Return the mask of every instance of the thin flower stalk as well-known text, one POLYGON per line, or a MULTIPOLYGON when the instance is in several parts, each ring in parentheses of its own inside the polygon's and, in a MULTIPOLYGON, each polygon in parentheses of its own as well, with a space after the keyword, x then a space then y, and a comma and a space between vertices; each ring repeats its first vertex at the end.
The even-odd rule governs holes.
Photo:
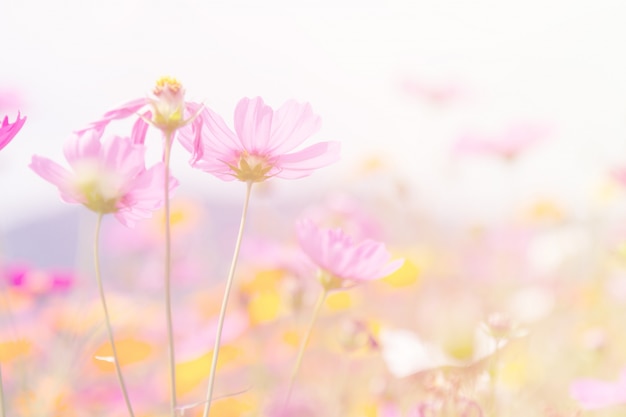
POLYGON ((246 183, 246 191, 240 224, 229 272, 223 297, 219 316, 215 341, 209 377, 209 382, 207 390, 205 407, 203 417, 208 417, 211 405, 214 386, 222 332, 230 293, 234 280, 234 276, 242 240, 253 182, 250 181, 246 183))
POLYGON ((165 223, 165 260, 164 271, 166 315, 169 361, 169 375, 171 396, 170 397, 171 416, 175 417, 177 404, 176 391, 176 371, 175 352, 171 300, 171 235, 169 189, 170 154, 173 135, 168 132, 165 136, 164 161, 165 166, 164 173, 164 201, 165 223))
POLYGON ((102 306, 103 309, 109 342, 111 346, 113 357, 113 361, 115 368, 117 377, 124 399, 127 408, 130 416, 134 417, 134 414, 128 393, 123 377, 115 343, 107 305, 101 277, 99 257, 99 238, 103 214, 99 212, 97 219, 94 241, 94 258, 95 274, 102 306))
POLYGON ((303 357, 315 324, 318 318, 327 296, 328 290, 324 287, 318 298, 314 307, 312 316, 305 334, 300 344, 295 363, 291 376, 287 391, 285 402, 285 408, 289 403, 294 384, 302 363, 303 357))

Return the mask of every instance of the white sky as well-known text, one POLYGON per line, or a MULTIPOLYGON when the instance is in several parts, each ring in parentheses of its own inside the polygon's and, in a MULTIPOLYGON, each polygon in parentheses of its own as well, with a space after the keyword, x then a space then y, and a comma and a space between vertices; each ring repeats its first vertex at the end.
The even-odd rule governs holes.
MULTIPOLYGON (((160 75, 173 75, 185 84, 190 99, 204 102, 231 123, 234 106, 241 97, 259 95, 275 108, 291 97, 310 102, 323 121, 322 130, 312 140, 341 140, 343 162, 296 184, 283 185, 290 192, 301 192, 351 170, 365 155, 384 154, 403 176, 415 182, 423 199, 452 212, 460 204, 480 210, 491 189, 504 189, 497 164, 462 161, 450 168, 449 150, 456 136, 468 129, 502 128, 520 121, 546 121, 555 125, 554 139, 533 153, 519 166, 520 188, 560 195, 574 203, 585 200, 609 166, 626 162, 626 4, 622 1, 501 0, 311 1, 262 0, 178 1, 146 0, 2 0, 0 7, 0 88, 18 88, 24 95, 27 124, 13 142, 0 153, 0 227, 9 227, 39 214, 42 209, 57 210, 63 207, 55 189, 26 168, 33 152, 63 162, 61 147, 68 135, 116 105, 147 93, 160 75), (406 78, 463 83, 469 92, 465 100, 447 109, 433 109, 402 91, 399 84, 406 78)), ((216 198, 244 193, 236 184, 226 184, 186 166, 187 154, 178 146, 174 152, 176 174, 188 190, 216 198)), ((155 138, 155 156, 161 143, 155 138)))

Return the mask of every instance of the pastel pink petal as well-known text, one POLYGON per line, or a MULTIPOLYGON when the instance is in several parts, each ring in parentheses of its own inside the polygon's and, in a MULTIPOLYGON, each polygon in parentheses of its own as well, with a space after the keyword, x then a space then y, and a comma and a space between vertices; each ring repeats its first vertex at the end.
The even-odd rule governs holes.
POLYGON ((340 142, 333 141, 329 142, 321 142, 294 153, 279 156, 276 161, 276 165, 281 170, 276 176, 281 178, 290 179, 297 179, 309 175, 316 169, 330 165, 340 159, 340 150, 341 146, 340 142))
POLYGON ((140 98, 126 103, 116 108, 109 111, 102 116, 102 118, 92 123, 84 129, 74 132, 78 134, 81 134, 88 130, 94 129, 103 130, 111 121, 126 118, 135 114, 143 107, 149 103, 148 98, 140 98))
POLYGON ((145 138, 149 127, 148 123, 144 119, 150 120, 152 114, 149 110, 141 115, 133 125, 130 138, 133 143, 143 145, 145 142, 145 138))
POLYGON ((314 114, 309 103, 298 103, 293 100, 289 100, 275 112, 272 122, 271 139, 268 151, 274 154, 282 154, 290 151, 294 149, 319 130, 321 126, 321 119, 318 115, 314 114))
POLYGON ((99 130, 89 130, 79 135, 75 135, 66 142, 63 149, 66 159, 73 168, 76 162, 89 158, 90 159, 95 159, 99 156, 101 148, 100 138, 103 132, 99 130))
POLYGON ((383 278, 395 272, 399 269, 401 268, 405 261, 404 259, 398 259, 390 262, 386 265, 380 269, 374 278, 375 279, 383 278))
POLYGON ((178 138, 181 144, 189 151, 193 153, 191 163, 194 167, 197 162, 204 160, 212 161, 216 158, 221 159, 226 155, 232 154, 237 150, 241 150, 241 145, 235 133, 231 131, 221 117, 210 109, 205 107, 195 121, 191 124, 179 129, 178 138))
POLYGON ((201 115, 205 130, 202 136, 202 140, 214 148, 221 153, 235 149, 241 149, 241 144, 237 136, 226 124, 221 116, 211 110, 212 109, 205 108, 201 115))
POLYGON ((0 150, 4 148, 17 134, 20 131, 26 120, 26 117, 20 118, 20 114, 19 111, 16 120, 14 123, 9 123, 7 115, 5 117, 0 128, 0 150))
POLYGON ((101 159, 103 166, 107 168, 107 171, 113 172, 123 177, 129 179, 134 177, 141 173, 145 168, 144 163, 145 151, 145 147, 141 145, 135 145, 127 138, 116 136, 103 143, 102 150, 101 159))
MULTIPOLYGON (((118 204, 118 210, 115 214, 116 218, 123 224, 128 227, 133 228, 138 221, 151 217, 154 210, 158 209, 163 205, 164 199, 164 173, 165 165, 159 162, 149 169, 140 173, 128 185, 128 191, 122 198, 118 204)), ((178 186, 178 182, 174 177, 170 176, 169 184, 171 192, 178 186)))
POLYGON ((225 163, 220 160, 215 159, 213 160, 206 159, 198 161, 192 163, 193 167, 212 174, 222 180, 229 181, 235 180, 236 178, 233 173, 232 169, 229 168, 225 163))
POLYGON ((72 174, 54 162, 48 159, 34 155, 29 166, 34 172, 44 179, 57 187, 61 193, 61 196, 64 201, 71 203, 82 203, 80 195, 73 191, 72 186, 72 174))
POLYGON ((273 112, 271 108, 263 103, 262 98, 258 97, 253 99, 243 98, 237 105, 235 111, 235 119, 234 124, 236 133, 244 149, 250 153, 256 154, 257 153, 264 154, 267 152, 270 142, 273 112))
POLYGON ((585 409, 598 409, 616 405, 626 403, 626 392, 615 383, 606 382, 598 380, 588 379, 581 379, 573 382, 570 386, 570 396, 578 402, 585 409))
POLYGON ((201 113, 205 108, 203 104, 187 102, 185 108, 185 119, 190 121, 177 130, 177 138, 184 148, 192 153, 191 164, 198 159, 202 158, 203 154, 201 146, 202 129, 203 125, 203 119, 201 113), (196 148, 198 148, 198 152, 196 152, 196 148))

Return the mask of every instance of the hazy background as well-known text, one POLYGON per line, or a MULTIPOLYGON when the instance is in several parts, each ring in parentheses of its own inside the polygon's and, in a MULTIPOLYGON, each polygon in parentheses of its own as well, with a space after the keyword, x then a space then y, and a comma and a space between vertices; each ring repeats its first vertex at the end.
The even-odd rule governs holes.
MULTIPOLYGON (((311 141, 341 140, 343 161, 300 182, 276 181, 273 185, 285 199, 305 195, 314 187, 348 187, 355 172, 374 155, 415 188, 417 201, 445 215, 491 215, 501 194, 509 188, 512 174, 518 193, 553 196, 564 204, 584 211, 606 179, 606 169, 626 163, 626 5, 622 1, 500 0, 329 1, 182 1, 138 0, 88 1, 3 0, 0 6, 0 37, 2 44, 0 71, 0 95, 17 97, 13 105, 29 118, 21 133, 0 154, 0 227, 6 230, 68 206, 59 200, 56 189, 26 168, 34 152, 62 162, 62 146, 68 135, 119 103, 147 94, 158 77, 172 74, 185 84, 189 100, 203 101, 232 125, 233 110, 240 97, 261 95, 274 108, 291 98, 310 102, 323 121, 323 128, 311 141), (555 128, 550 140, 526 154, 512 173, 503 175, 502 162, 483 158, 452 158, 450 150, 460 134, 469 131, 499 131, 514 123, 547 123, 555 128), (451 101, 437 104, 404 88, 407 83, 457 87, 461 92, 451 101)), ((240 199, 244 192, 242 184, 225 183, 187 167, 188 154, 179 146, 174 149, 174 169, 183 184, 179 192, 215 199, 240 199)), ((160 141, 153 131, 153 159, 160 153, 160 141)), ((15 107, 0 110, 15 119, 15 107)), ((115 127, 124 133, 125 124, 115 127)))

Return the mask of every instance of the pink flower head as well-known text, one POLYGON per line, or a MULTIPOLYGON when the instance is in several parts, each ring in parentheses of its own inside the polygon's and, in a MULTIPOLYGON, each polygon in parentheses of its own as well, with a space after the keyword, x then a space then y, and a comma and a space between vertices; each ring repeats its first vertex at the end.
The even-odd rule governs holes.
POLYGON ((41 294, 43 295, 66 292, 71 289, 74 284, 76 278, 74 272, 67 270, 49 270, 49 271, 37 269, 24 264, 15 264, 6 267, 3 274, 9 286, 27 293, 35 295, 41 294))
POLYGON ((570 386, 570 396, 575 400, 580 403, 581 407, 588 410, 608 407, 622 404, 626 404, 626 369, 623 369, 617 382, 611 382, 593 379, 578 379, 572 382, 570 386))
MULTIPOLYGON (((64 201, 71 203, 79 203, 96 212, 104 214, 112 213, 126 226, 133 227, 136 221, 148 217, 163 204, 164 172, 164 163, 159 163, 149 169, 145 168, 144 159, 145 149, 143 145, 138 145, 131 139, 116 136, 105 142, 101 142, 102 131, 93 130, 71 138, 65 145, 64 154, 71 167, 71 172, 65 169, 49 159, 34 155, 30 167, 44 179, 57 186, 64 201)), ((170 182, 172 188, 177 185, 177 181, 171 177, 170 182)))
POLYGON ((338 142, 321 142, 298 151, 292 152, 321 127, 321 118, 313 113, 310 105, 289 101, 276 111, 265 104, 261 97, 252 99, 246 98, 241 99, 235 108, 234 119, 235 132, 229 129, 222 118, 208 108, 204 108, 199 115, 203 123, 182 129, 180 136, 181 143, 193 153, 192 166, 210 173, 225 181, 237 179, 246 182, 261 182, 271 177, 295 179, 310 175, 314 170, 328 165, 338 160, 340 146, 338 142), (202 130, 198 132, 198 125, 202 130))
POLYGON ((0 127, 0 150, 4 148, 15 136, 21 129, 26 120, 26 117, 20 118, 19 111, 15 122, 9 124, 8 117, 9 116, 5 116, 0 127))
POLYGON ((530 147, 546 139, 552 130, 549 126, 536 124, 519 124, 511 127, 497 135, 466 134, 460 137, 456 143, 454 148, 454 152, 468 154, 485 154, 498 156, 507 159, 511 159, 516 157, 530 147))
POLYGON ((180 82, 174 78, 166 76, 157 80, 151 96, 132 100, 104 114, 102 118, 92 123, 86 128, 75 133, 81 134, 88 130, 103 130, 112 120, 123 119, 135 115, 140 116, 133 127, 132 136, 137 143, 144 143, 148 126, 148 122, 166 134, 171 134, 180 128, 192 122, 203 105, 184 101, 185 91, 180 82))
POLYGON ((297 237, 302 249, 308 256, 323 272, 322 284, 329 289, 341 288, 344 280, 359 282, 373 280, 385 277, 400 268, 405 260, 400 259, 390 262, 391 256, 382 243, 368 239, 358 243, 353 242, 352 238, 344 233, 341 229, 321 229, 308 219, 304 219, 296 223, 297 237))

